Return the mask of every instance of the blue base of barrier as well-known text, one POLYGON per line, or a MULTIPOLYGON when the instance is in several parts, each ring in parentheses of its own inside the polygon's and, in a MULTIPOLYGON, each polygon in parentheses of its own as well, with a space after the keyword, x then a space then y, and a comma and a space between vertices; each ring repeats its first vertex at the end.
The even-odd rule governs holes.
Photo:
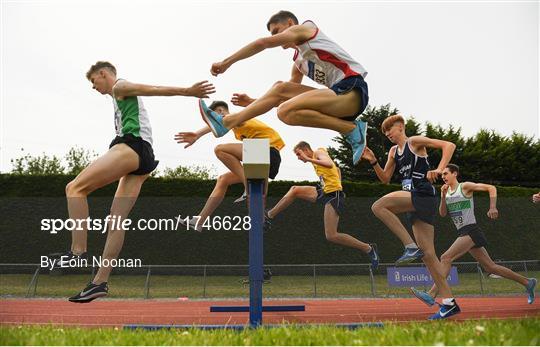
MULTIPOLYGON (((246 325, 148 325, 135 324, 131 325, 126 325, 122 328, 126 330, 134 330, 138 329, 147 330, 176 329, 189 329, 212 330, 217 330, 224 329, 241 331, 242 330, 253 329, 253 327, 246 325)), ((348 323, 326 324, 267 324, 257 327, 265 329, 270 328, 293 327, 305 328, 316 327, 334 327, 348 329, 352 330, 360 328, 384 328, 384 324, 381 322, 365 322, 363 323, 348 323)))
MULTIPOLYGON (((275 306, 263 306, 262 309, 263 312, 282 312, 301 311, 305 311, 305 305, 291 305, 279 306, 275 306)), ((210 306, 210 312, 249 312, 249 306, 210 306)))

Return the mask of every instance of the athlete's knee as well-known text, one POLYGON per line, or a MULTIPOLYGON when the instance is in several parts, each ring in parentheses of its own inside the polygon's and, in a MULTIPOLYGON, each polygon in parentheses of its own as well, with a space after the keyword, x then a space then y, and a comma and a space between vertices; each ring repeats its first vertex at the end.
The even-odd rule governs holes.
POLYGON ((486 262, 481 264, 485 271, 489 273, 496 273, 497 271, 498 266, 494 262, 490 261, 492 262, 486 262))
POLYGON ((224 187, 228 187, 231 184, 230 181, 229 177, 226 175, 219 175, 217 179, 216 185, 224 187))
POLYGON ((74 179, 67 184, 65 190, 67 198, 68 197, 78 197, 85 196, 89 194, 88 188, 81 185, 79 181, 76 179, 74 179))
POLYGON ((325 236, 326 236, 326 240, 333 243, 336 243, 339 237, 337 233, 326 233, 325 236))
POLYGON ((224 153, 224 145, 222 144, 217 145, 214 149, 214 152, 217 157, 218 155, 218 157, 224 153))
POLYGON ((277 89, 281 87, 279 86, 284 83, 283 81, 277 81, 272 85, 271 90, 275 91, 279 90, 277 89))
POLYGON ((282 103, 277 109, 277 115, 279 119, 283 122, 288 125, 298 125, 298 118, 296 114, 296 112, 293 106, 289 103, 282 103))
POLYGON ((293 83, 289 82, 278 81, 276 82, 275 82, 271 89, 272 93, 280 97, 284 98, 288 96, 288 93, 292 84, 293 83))
POLYGON ((384 206, 380 199, 378 200, 372 204, 371 209, 373 213, 377 216, 381 214, 381 213, 384 208, 384 206))
POLYGON ((280 120, 286 124, 291 125, 289 120, 286 108, 285 109, 284 105, 280 105, 277 109, 277 115, 280 120))
POLYGON ((289 190, 287 194, 290 195, 295 196, 297 195, 299 191, 299 187, 297 186, 292 186, 289 190))
POLYGON ((217 185, 227 190, 228 187, 233 184, 238 183, 230 174, 225 174, 218 176, 218 177, 216 185, 217 185))
POLYGON ((219 153, 217 152, 222 152, 223 150, 223 146, 224 145, 220 144, 216 146, 215 145, 214 151, 217 155, 219 153))
POLYGON ((275 99, 274 108, 279 106, 284 102, 291 98, 291 92, 290 94, 292 83, 288 82, 276 81, 270 89, 269 94, 275 99))
POLYGON ((65 190, 66 196, 68 197, 72 195, 75 187, 75 185, 74 181, 71 181, 66 185, 65 190))
POLYGON ((378 214, 380 210, 380 203, 379 205, 377 200, 376 202, 375 202, 371 205, 371 209, 374 214, 377 215, 378 215, 378 214))
POLYGON ((446 253, 442 254, 440 259, 441 263, 450 264, 452 263, 453 259, 453 258, 450 254, 446 253))
POLYGON ((432 248, 431 247, 427 249, 422 247, 420 247, 424 255, 422 259, 425 261, 436 261, 438 260, 437 257, 435 250, 432 248))
POLYGON ((285 82, 282 81, 278 81, 274 83, 270 89, 270 94, 273 94, 271 95, 279 97, 281 98, 284 92, 285 88, 284 86, 285 82))

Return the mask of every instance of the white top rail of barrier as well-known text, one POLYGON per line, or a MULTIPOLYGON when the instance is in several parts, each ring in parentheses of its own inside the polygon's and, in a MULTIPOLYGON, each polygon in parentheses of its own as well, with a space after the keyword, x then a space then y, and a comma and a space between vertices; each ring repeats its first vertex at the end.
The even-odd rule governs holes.
POLYGON ((270 161, 270 151, 269 138, 263 139, 243 139, 243 162, 244 172, 246 179, 267 179, 269 175, 270 161))

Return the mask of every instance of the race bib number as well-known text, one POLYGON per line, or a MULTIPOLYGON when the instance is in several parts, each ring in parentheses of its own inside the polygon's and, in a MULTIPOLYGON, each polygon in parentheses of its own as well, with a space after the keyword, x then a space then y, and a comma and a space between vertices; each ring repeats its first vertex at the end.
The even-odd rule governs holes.
POLYGON ((311 69, 309 77, 317 83, 320 84, 325 85, 326 83, 326 74, 322 67, 314 63, 310 62, 311 67, 310 65, 310 71, 311 69))
POLYGON ((411 191, 412 189, 412 179, 404 179, 402 182, 402 190, 407 191, 411 191))
POLYGON ((314 81, 319 84, 326 85, 326 73, 322 67, 322 66, 318 65, 312 61, 305 59, 298 59, 295 63, 300 72, 314 81))
POLYGON ((460 229, 462 226, 463 228, 464 220, 463 215, 461 211, 450 211, 449 214, 451 218, 457 229, 460 229))
POLYGON ((454 216, 456 217, 452 217, 452 219, 455 225, 458 229, 462 227, 463 225, 463 217, 461 216, 454 216))

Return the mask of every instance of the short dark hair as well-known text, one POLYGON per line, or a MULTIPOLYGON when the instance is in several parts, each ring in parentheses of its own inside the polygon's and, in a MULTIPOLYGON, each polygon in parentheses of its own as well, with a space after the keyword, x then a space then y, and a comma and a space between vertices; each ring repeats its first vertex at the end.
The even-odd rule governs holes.
POLYGON ((116 68, 109 62, 107 61, 99 61, 92 65, 86 74, 86 77, 89 81, 91 75, 103 68, 107 69, 115 75, 117 74, 116 68))
POLYGON ((214 112, 217 107, 224 107, 228 112, 229 110, 229 108, 227 103, 223 101, 214 101, 209 107, 209 109, 213 110, 214 112))
POLYGON ((459 176, 460 170, 459 166, 455 164, 450 163, 445 167, 449 169, 451 173, 457 173, 457 176, 459 176))
POLYGON ((271 24, 287 21, 288 19, 292 19, 295 24, 299 23, 297 18, 293 13, 289 11, 282 10, 277 13, 271 16, 271 17, 267 23, 267 30, 269 30, 271 24))
POLYGON ((310 145, 306 142, 304 141, 300 141, 298 144, 297 143, 293 149, 293 150, 295 153, 297 149, 307 149, 311 150, 311 149, 310 145))

